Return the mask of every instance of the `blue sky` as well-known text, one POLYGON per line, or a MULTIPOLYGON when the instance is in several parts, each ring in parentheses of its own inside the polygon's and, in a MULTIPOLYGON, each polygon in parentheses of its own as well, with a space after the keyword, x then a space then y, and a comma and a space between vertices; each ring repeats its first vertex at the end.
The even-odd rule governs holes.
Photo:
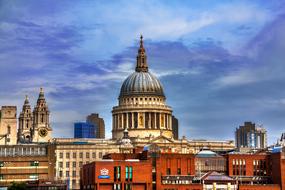
POLYGON ((89 113, 97 112, 105 119, 107 136, 111 138, 111 110, 117 103, 120 87, 124 79, 134 71, 139 35, 143 33, 151 72, 157 75, 164 86, 167 102, 174 110, 173 114, 180 120, 180 134, 192 139, 234 139, 234 130, 245 121, 251 121, 264 126, 268 131, 269 144, 275 142, 285 130, 285 74, 285 62, 285 4, 280 1, 150 1, 43 1, 0 0, 0 105, 17 105, 19 112, 23 103, 25 95, 29 95, 32 106, 35 104, 40 87, 44 87, 50 111, 54 137, 73 137, 73 122, 84 120, 89 113))

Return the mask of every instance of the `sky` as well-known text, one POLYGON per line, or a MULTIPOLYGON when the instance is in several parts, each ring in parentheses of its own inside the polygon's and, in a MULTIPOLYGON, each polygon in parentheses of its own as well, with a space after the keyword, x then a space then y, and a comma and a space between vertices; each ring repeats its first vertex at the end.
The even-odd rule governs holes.
POLYGON ((111 137, 112 118, 111 113, 112 107, 118 104, 117 100, 121 85, 126 77, 134 71, 140 34, 144 36, 150 72, 156 75, 163 85, 168 104, 172 107, 173 113, 179 120, 179 134, 191 139, 234 140, 234 130, 246 121, 251 121, 266 128, 269 144, 275 143, 285 129, 285 2, 280 0, 265 1, 219 0, 190 1, 150 0, 127 1, 112 0, 108 1, 32 0, 0 0, 0 105, 16 105, 19 113, 24 102, 25 95, 29 96, 31 105, 35 106, 40 87, 44 88, 46 98, 51 114, 51 123, 53 130, 53 137, 73 137, 73 122, 84 121, 89 113, 99 113, 105 120, 107 138, 111 137))

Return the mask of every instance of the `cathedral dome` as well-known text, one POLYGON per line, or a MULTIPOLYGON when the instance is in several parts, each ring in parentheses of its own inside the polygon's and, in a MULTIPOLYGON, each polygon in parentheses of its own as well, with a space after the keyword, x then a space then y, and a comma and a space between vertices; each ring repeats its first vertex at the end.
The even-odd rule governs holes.
POLYGON ((141 35, 140 46, 140 47, 138 51, 136 68, 134 73, 133 73, 129 76, 127 78, 123 83, 120 93, 120 97, 134 95, 150 95, 166 97, 164 95, 163 88, 161 84, 157 78, 155 76, 148 72, 148 68, 146 52, 143 45, 143 39, 141 35))
POLYGON ((148 72, 137 72, 137 71, 128 76, 125 80, 122 85, 120 93, 120 97, 124 96, 135 95, 147 95, 164 96, 163 88, 161 84, 157 78, 155 76, 148 72))

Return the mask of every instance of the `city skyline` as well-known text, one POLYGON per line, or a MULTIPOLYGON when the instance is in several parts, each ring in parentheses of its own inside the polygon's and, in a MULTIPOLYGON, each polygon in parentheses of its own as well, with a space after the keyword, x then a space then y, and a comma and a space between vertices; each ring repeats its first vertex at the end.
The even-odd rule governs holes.
POLYGON ((284 131, 284 116, 285 92, 281 89, 284 84, 284 32, 285 27, 283 2, 234 1, 230 2, 222 1, 211 3, 206 1, 200 2, 140 1, 132 4, 126 1, 109 3, 95 2, 76 2, 62 1, 55 4, 46 2, 30 1, 24 3, 20 1, 1 1, 0 6, 0 80, 0 105, 17 105, 18 115, 27 94, 33 107, 40 87, 44 87, 48 105, 51 112, 51 124, 53 128, 53 137, 73 137, 73 122, 84 119, 89 113, 98 112, 106 121, 106 136, 111 138, 111 110, 116 104, 122 82, 135 68, 139 35, 143 34, 151 72, 158 76, 164 87, 168 104, 172 106, 174 115, 179 119, 180 136, 185 135, 191 139, 234 139, 234 129, 248 120, 262 125, 267 129, 269 145, 275 142, 284 131))

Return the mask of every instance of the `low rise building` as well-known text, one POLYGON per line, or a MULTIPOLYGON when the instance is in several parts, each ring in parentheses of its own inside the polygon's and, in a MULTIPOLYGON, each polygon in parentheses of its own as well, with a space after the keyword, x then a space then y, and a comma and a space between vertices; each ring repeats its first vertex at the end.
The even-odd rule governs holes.
MULTIPOLYGON (((167 190, 171 189, 182 190, 197 190, 222 189, 235 190, 239 189, 256 190, 280 190, 285 188, 285 152, 274 153, 236 154, 228 154, 224 155, 223 163, 217 165, 217 162, 208 162, 204 173, 201 177, 195 168, 195 164, 197 155, 191 154, 163 153, 158 149, 146 147, 144 151, 140 153, 135 152, 131 153, 117 153, 106 155, 102 161, 97 161, 84 166, 82 172, 81 184, 82 189, 138 189, 167 190), (127 181, 131 169, 126 166, 133 166, 131 174, 138 177, 135 183, 132 181, 127 181), (214 171, 220 169, 219 165, 223 167, 222 172, 214 171), (141 163, 135 166, 129 162, 141 163), (140 186, 134 186, 134 184, 143 184, 140 186), (117 176, 121 176, 120 180, 118 180, 117 176), (153 153, 152 150, 159 150, 153 153)), ((215 157, 208 157, 209 161, 213 158, 214 161, 221 162, 215 157)))
POLYGON ((29 144, 23 145, 0 145, 0 186, 8 186, 12 182, 33 182, 41 180, 50 181, 54 181, 54 175, 55 167, 54 163, 55 163, 54 151, 51 147, 47 145, 29 144))

